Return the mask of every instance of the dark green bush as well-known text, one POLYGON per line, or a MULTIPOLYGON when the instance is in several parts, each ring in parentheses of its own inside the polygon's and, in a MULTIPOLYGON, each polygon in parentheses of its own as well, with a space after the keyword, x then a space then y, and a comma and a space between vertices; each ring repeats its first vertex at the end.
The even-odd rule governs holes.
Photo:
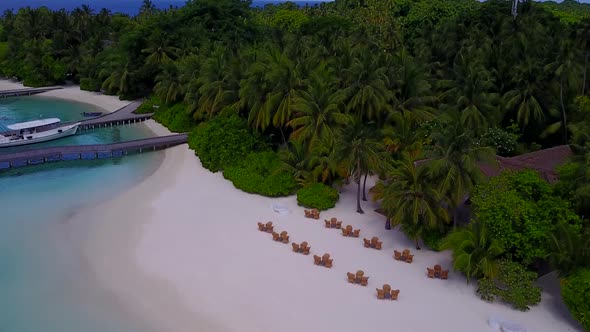
POLYGON ((286 196, 292 194, 297 186, 292 173, 282 171, 280 162, 277 153, 270 151, 250 153, 246 158, 232 166, 228 166, 223 172, 224 177, 232 182, 235 187, 246 192, 271 197, 286 196))
POLYGON ((297 193, 297 200, 299 205, 310 208, 315 208, 319 210, 326 210, 334 207, 336 203, 339 199, 339 194, 337 190, 329 186, 325 185, 321 183, 316 183, 312 185, 301 189, 297 193))
POLYGON ((569 309, 570 312, 575 319, 579 321, 586 331, 590 331, 590 269, 582 269, 575 272, 561 281, 561 293, 565 303, 569 309))
POLYGON ((100 90, 101 84, 97 79, 87 78, 82 78, 80 81, 80 89, 83 90, 88 91, 95 92, 100 90))
POLYGON ((482 300, 493 302, 497 296, 506 303, 510 303, 516 309, 524 311, 529 310, 529 306, 538 304, 541 300, 541 288, 535 285, 537 278, 537 274, 526 270, 523 266, 515 262, 504 260, 499 263, 499 269, 497 277, 493 279, 485 278, 479 279, 477 292, 480 294, 482 300))
POLYGON ((441 246, 444 238, 445 238, 446 234, 437 229, 428 229, 422 232, 422 239, 427 247, 432 250, 437 252, 441 250, 441 246))
MULTIPOLYGON (((519 135, 515 134, 513 127, 509 127, 507 131, 501 128, 489 128, 487 132, 482 135, 476 143, 481 146, 486 146, 493 147, 498 155, 503 156, 512 156, 516 153, 518 146, 518 141, 519 135)), ((518 130, 517 126, 515 130, 518 130)))
POLYGON ((243 160, 252 152, 257 151, 266 150, 267 148, 259 134, 251 132, 245 120, 234 114, 235 115, 220 115, 196 127, 189 135, 189 145, 199 157, 204 167, 214 172, 222 170, 243 160))
MULTIPOLYGON (((190 132, 193 128, 194 123, 184 104, 179 103, 169 107, 164 107, 157 109, 154 115, 154 119, 163 125, 167 127, 170 131, 177 132, 190 132)), ((143 112, 149 105, 142 109, 143 112)), ((153 106, 152 111, 153 113, 153 106)))

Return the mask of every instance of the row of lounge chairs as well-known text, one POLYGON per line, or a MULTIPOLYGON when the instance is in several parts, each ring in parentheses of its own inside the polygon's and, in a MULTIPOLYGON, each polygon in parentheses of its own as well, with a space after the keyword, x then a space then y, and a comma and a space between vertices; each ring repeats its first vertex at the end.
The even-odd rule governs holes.
POLYGON ((333 265, 333 259, 330 259, 330 255, 329 253, 325 253, 324 255, 320 257, 321 256, 315 255, 313 256, 315 265, 323 266, 327 268, 331 268, 333 265))
POLYGON ((349 283, 358 284, 362 286, 367 286, 369 277, 365 277, 364 275, 364 271, 360 270, 359 270, 355 273, 347 272, 347 276, 348 280, 349 283))
POLYGON ((394 254, 393 258, 396 260, 401 261, 408 263, 412 263, 413 261, 413 256, 408 249, 406 249, 402 251, 404 252, 400 252, 396 250, 394 250, 394 254))
POLYGON ((377 250, 381 250, 382 248, 382 242, 381 240, 380 242, 378 237, 372 237, 370 240, 363 237, 364 245, 367 248, 372 248, 377 250))
POLYGON ((382 288, 383 289, 376 289, 377 293, 377 297, 378 299, 382 299, 397 300, 400 291, 399 289, 393 290, 392 290, 390 285, 388 284, 384 284, 382 288))
POLYGON ((320 218, 320 214, 319 210, 315 209, 310 209, 312 210, 304 210, 305 212, 305 217, 308 218, 314 219, 318 219, 320 218))
POLYGON ((448 276, 449 270, 442 270, 441 266, 437 264, 431 269, 432 268, 427 268, 427 275, 429 278, 433 278, 448 279, 448 276))
POLYGON ((348 225, 344 228, 342 228, 342 235, 346 237, 354 237, 358 238, 360 235, 360 229, 353 230, 353 227, 350 225, 348 225))
POLYGON ((305 255, 309 255, 311 247, 308 246, 308 242, 304 241, 300 243, 302 244, 298 244, 294 242, 292 244, 293 252, 300 253, 305 255))

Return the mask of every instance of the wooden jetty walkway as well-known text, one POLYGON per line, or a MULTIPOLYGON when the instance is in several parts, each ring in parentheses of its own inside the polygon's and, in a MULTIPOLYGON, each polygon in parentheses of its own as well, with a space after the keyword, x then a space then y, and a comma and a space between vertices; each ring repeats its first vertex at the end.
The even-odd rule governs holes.
POLYGON ((153 113, 139 114, 132 113, 144 102, 139 100, 127 105, 116 111, 94 118, 80 121, 79 130, 86 130, 96 128, 140 122, 150 119, 153 115, 153 113))
POLYGON ((5 90, 0 91, 0 98, 14 97, 19 96, 27 96, 41 93, 59 89, 63 88, 59 86, 55 86, 53 87, 28 88, 17 89, 5 90))
POLYGON ((42 164, 48 162, 52 162, 72 160, 86 160, 101 159, 121 157, 128 154, 159 150, 186 143, 188 140, 188 134, 175 134, 173 135, 163 136, 129 141, 109 144, 87 145, 49 147, 40 149, 33 150, 0 155, 0 171, 22 166, 42 164))

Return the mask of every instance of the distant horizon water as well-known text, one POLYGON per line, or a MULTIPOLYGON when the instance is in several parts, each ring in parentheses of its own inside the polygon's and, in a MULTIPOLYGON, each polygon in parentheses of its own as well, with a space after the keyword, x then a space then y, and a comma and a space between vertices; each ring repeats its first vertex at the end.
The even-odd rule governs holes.
MULTIPOLYGON (((47 7, 52 10, 58 10, 63 8, 67 10, 72 10, 85 4, 89 5, 93 10, 98 11, 105 7, 115 13, 122 13, 130 15, 137 15, 143 0, 102 0, 98 1, 86 0, 53 0, 49 1, 45 0, 2 0, 0 3, 0 12, 7 10, 12 10, 16 11, 20 8, 29 7, 35 8, 43 6, 47 7)), ((185 4, 186 0, 153 0, 153 2, 159 9, 166 9, 170 7, 180 7, 185 4)), ((267 4, 279 4, 288 1, 284 0, 252 0, 252 7, 262 7, 267 4)), ((299 0, 295 1, 290 1, 302 6, 309 5, 311 6, 325 2, 330 2, 334 0, 299 0)))

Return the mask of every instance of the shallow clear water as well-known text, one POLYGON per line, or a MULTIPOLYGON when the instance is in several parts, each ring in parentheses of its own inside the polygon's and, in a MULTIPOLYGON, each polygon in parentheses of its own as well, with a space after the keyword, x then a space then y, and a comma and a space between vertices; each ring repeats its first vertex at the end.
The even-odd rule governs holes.
MULTIPOLYGON (((159 151, 110 160, 78 161, 48 164, 14 169, 0 174, 0 332, 142 332, 147 330, 138 321, 128 316, 117 304, 113 297, 95 283, 80 253, 81 239, 74 239, 66 222, 67 218, 83 206, 95 203, 134 185, 155 169, 163 156, 159 151)), ((30 112, 29 107, 39 106, 36 112, 46 112, 67 121, 81 110, 92 111, 85 105, 32 97, 0 102, 0 116, 22 116, 22 112, 30 112)), ((142 125, 106 129, 102 134, 80 139, 97 141, 103 143, 149 136, 149 130, 142 125)))

